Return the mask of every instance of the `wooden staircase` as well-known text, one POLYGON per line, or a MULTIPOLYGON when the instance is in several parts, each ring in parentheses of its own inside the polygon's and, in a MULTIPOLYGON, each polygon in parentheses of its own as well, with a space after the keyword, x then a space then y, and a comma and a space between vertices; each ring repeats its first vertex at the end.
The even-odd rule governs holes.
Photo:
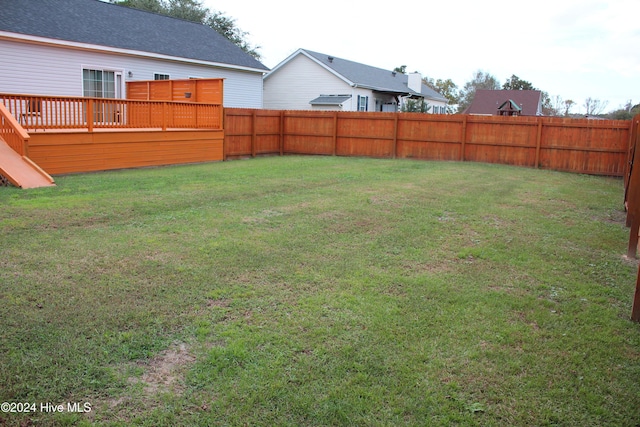
POLYGON ((26 156, 21 156, 16 152, 0 137, 0 174, 8 181, 12 184, 23 189, 45 187, 55 186, 54 181, 48 174, 26 156))
POLYGON ((26 156, 27 146, 29 135, 15 119, 2 103, 0 103, 0 184, 5 186, 7 182, 24 189, 29 188, 49 187, 55 185, 53 178, 26 156))

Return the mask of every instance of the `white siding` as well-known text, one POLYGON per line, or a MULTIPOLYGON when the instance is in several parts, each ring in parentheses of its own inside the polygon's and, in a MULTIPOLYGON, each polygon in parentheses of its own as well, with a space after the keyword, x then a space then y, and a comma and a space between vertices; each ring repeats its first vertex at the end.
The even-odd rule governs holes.
POLYGON ((425 98, 425 102, 432 107, 428 112, 430 114, 445 114, 446 112, 446 103, 441 101, 432 100, 425 98))
POLYGON ((352 99, 345 102, 342 109, 346 111, 352 110, 357 100, 353 101, 354 92, 350 85, 304 55, 300 54, 293 58, 274 73, 264 80, 264 108, 269 109, 281 109, 308 110, 312 109, 310 101, 321 95, 338 94, 347 94, 352 95, 352 99))
POLYGON ((93 67, 123 72, 124 80, 153 80, 154 73, 169 74, 172 79, 182 79, 191 77, 214 78, 224 78, 224 105, 228 107, 251 108, 262 108, 262 73, 244 71, 173 61, 64 48, 60 47, 0 40, 0 92, 5 93, 35 94, 69 96, 82 96, 82 68, 93 67), (132 72, 132 77, 128 77, 128 72, 132 72))

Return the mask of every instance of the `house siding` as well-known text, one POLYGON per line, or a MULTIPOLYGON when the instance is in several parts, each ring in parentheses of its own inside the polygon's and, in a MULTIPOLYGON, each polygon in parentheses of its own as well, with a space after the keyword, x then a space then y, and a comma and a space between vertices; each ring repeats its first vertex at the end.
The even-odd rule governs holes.
POLYGON ((9 93, 34 94, 65 96, 83 96, 82 67, 94 67, 123 72, 124 81, 139 80, 152 80, 155 73, 169 74, 172 79, 183 79, 193 77, 225 79, 224 102, 225 107, 250 108, 262 108, 262 73, 229 69, 176 61, 140 57, 68 48, 50 45, 43 45, 5 40, 0 40, 0 92, 9 93), (132 72, 132 78, 128 77, 128 72, 132 72))
POLYGON ((283 109, 306 110, 314 109, 309 102, 320 95, 337 94, 349 94, 353 97, 343 103, 343 108, 336 108, 345 111, 351 111, 356 102, 353 98, 355 94, 353 88, 347 83, 304 55, 298 55, 286 64, 276 73, 264 79, 264 107, 268 109, 283 109))
MULTIPOLYGON (((264 77, 264 107, 270 109, 313 110, 325 110, 358 111, 358 97, 368 97, 367 111, 371 112, 390 111, 398 111, 407 100, 398 96, 406 92, 406 88, 402 91, 402 81, 400 76, 395 83, 395 90, 388 90, 381 92, 357 86, 359 82, 348 82, 345 78, 339 77, 326 67, 332 68, 328 58, 319 54, 309 54, 301 49, 284 61, 275 69, 264 77), (308 102, 322 95, 344 95, 352 97, 338 106, 313 106, 308 102)), ((445 101, 425 99, 433 108, 428 112, 433 113, 440 113, 440 108, 447 106, 445 101)), ((379 86, 368 84, 363 86, 370 87, 394 87, 394 85, 386 86, 378 81, 379 86)), ((393 73, 389 72, 387 77, 391 77, 393 73)), ((381 69, 373 69, 379 73, 381 69)))

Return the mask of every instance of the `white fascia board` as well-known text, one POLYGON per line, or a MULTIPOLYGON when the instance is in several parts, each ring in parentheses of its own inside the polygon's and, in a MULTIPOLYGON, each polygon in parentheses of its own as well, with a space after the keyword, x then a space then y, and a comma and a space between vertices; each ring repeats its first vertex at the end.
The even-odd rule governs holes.
POLYGON ((262 78, 266 79, 277 70, 290 61, 299 54, 303 55, 334 75, 352 87, 356 87, 355 83, 347 79, 342 75, 338 73, 307 53, 304 49, 299 49, 288 57, 273 68, 262 78))
POLYGON ((141 57, 187 63, 237 70, 255 72, 263 74, 268 71, 251 67, 247 67, 224 63, 219 63, 188 58, 179 57, 149 52, 83 43, 63 40, 60 40, 36 36, 0 31, 0 39, 45 45, 51 45, 59 47, 110 53, 114 53, 131 56, 141 57))

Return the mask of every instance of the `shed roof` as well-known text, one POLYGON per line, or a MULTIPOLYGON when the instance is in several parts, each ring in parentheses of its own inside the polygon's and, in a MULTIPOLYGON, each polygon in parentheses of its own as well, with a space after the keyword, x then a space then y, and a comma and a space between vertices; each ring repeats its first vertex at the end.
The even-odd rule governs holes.
POLYGON ((267 72, 268 68, 217 32, 209 27, 201 24, 95 0, 0 0, 0 31, 72 42, 157 54, 249 69, 255 71, 267 72))
POLYGON ((474 98, 471 104, 464 112, 466 114, 481 114, 496 115, 499 109, 505 102, 510 101, 522 109, 522 115, 533 116, 541 114, 541 106, 542 98, 541 91, 535 90, 477 90, 474 98))

